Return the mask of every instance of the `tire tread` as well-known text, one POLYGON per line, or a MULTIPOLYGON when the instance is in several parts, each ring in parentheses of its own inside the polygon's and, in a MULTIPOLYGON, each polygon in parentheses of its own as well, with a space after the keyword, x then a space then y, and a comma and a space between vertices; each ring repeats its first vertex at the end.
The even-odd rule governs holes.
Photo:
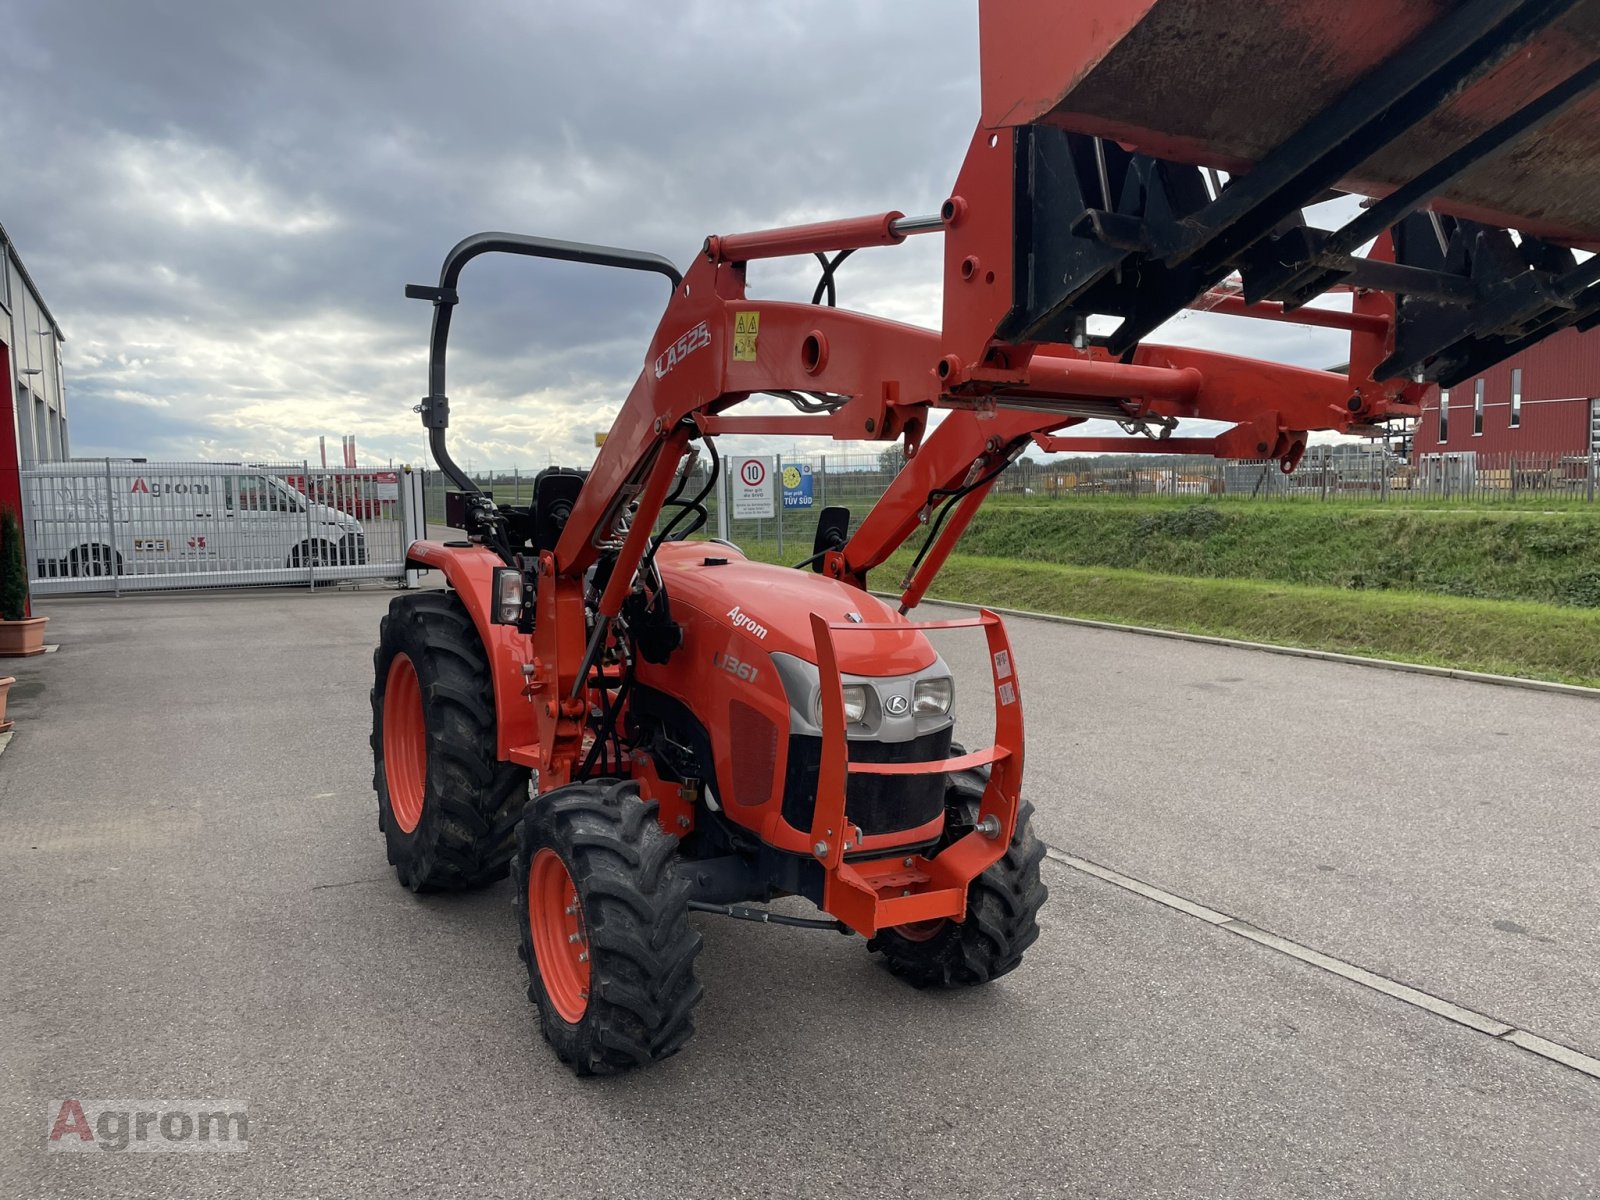
POLYGON ((373 787, 379 798, 378 823, 386 838, 388 857, 403 884, 414 891, 471 889, 503 878, 515 847, 510 818, 528 798, 529 769, 498 760, 493 685, 489 660, 472 619, 456 595, 442 591, 424 591, 396 597, 381 622, 379 644, 374 653, 373 724, 370 742, 374 757, 373 787), (422 821, 409 836, 392 821, 383 769, 382 704, 390 661, 402 651, 414 660, 425 657, 431 681, 424 685, 428 761, 422 821))
POLYGON ((529 972, 528 995, 539 1009, 542 1033, 562 1060, 579 1075, 613 1074, 666 1058, 683 1047, 693 1034, 693 1011, 703 994, 692 968, 702 939, 689 923, 690 882, 674 869, 678 842, 659 827, 655 802, 641 799, 632 781, 589 781, 560 787, 530 802, 517 828, 513 904, 519 916, 520 954, 529 972), (562 856, 578 889, 589 934, 591 981, 588 1008, 577 1025, 567 1024, 545 1000, 532 946, 527 907, 527 878, 533 855, 546 847, 562 856))

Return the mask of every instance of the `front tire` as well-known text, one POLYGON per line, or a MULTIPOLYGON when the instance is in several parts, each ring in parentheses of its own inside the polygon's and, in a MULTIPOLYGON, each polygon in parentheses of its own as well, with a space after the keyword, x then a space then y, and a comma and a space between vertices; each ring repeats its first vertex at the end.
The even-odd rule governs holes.
MULTIPOLYGON (((986 983, 1013 971, 1039 935, 1037 916, 1049 893, 1039 875, 1046 848, 1031 830, 1032 804, 1024 800, 1020 805, 1013 837, 1003 857, 969 884, 966 919, 962 922, 943 920, 885 929, 868 942, 868 951, 881 953, 890 972, 916 987, 961 987, 986 983)), ((946 845, 967 833, 976 820, 988 773, 976 770, 950 774, 947 784, 946 803, 947 818, 946 845)))
POLYGON ((692 971, 702 938, 688 923, 690 882, 674 870, 678 843, 659 827, 656 802, 641 800, 634 782, 592 781, 558 787, 530 802, 517 831, 517 853, 512 867, 513 899, 520 926, 520 952, 529 974, 528 998, 538 1007, 542 1033, 560 1058, 578 1075, 610 1074, 640 1067, 675 1054, 693 1035, 692 1013, 703 992, 692 971))
POLYGON ((379 823, 400 882, 414 891, 461 889, 483 886, 503 877, 514 847, 513 821, 528 796, 529 769, 498 760, 493 684, 487 655, 473 622, 458 598, 442 590, 395 597, 381 625, 372 693, 374 782, 379 804, 379 823))

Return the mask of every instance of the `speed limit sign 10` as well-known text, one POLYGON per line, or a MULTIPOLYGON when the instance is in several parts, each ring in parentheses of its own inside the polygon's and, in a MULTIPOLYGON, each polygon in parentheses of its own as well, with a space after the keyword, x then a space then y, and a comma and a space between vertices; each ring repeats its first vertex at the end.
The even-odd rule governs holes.
POLYGON ((733 492, 731 510, 735 519, 770 519, 774 517, 775 493, 771 459, 763 457, 747 457, 737 463, 732 488, 733 492))

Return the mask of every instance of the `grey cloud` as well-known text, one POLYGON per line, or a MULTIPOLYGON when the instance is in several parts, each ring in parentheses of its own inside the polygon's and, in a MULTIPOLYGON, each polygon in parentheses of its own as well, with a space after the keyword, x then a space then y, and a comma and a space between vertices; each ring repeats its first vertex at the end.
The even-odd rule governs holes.
MULTIPOLYGON (((400 295, 404 283, 433 279, 444 251, 466 232, 498 228, 634 246, 686 263, 707 233, 889 209, 932 210, 953 180, 977 114, 976 5, 967 0, 882 3, 601 3, 170 0, 0 0, 0 59, 9 99, 0 109, 0 159, 45 168, 0 175, 0 213, 66 330, 69 398, 77 451, 306 457, 320 434, 356 433, 373 456, 417 459, 423 435, 410 407, 421 393, 429 309, 400 295)), ((451 367, 460 455, 486 465, 592 454, 591 433, 627 394, 664 301, 660 282, 553 264, 478 262, 467 270, 451 367)), ((938 248, 928 244, 858 255, 841 278, 842 301, 901 319, 938 321, 938 248)), ((1323 366, 1342 355, 1337 338, 1196 317, 1172 334, 1323 366)), ((775 264, 752 277, 778 295, 809 296, 809 268, 775 264)))

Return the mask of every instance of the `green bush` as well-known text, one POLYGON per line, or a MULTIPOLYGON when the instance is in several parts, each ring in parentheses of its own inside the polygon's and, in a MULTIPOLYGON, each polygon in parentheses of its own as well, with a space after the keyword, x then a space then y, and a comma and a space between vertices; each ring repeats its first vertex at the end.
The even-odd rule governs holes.
POLYGON ((1159 536, 1188 539, 1204 539, 1222 531, 1227 523, 1225 516, 1214 506, 1197 504, 1191 506, 1159 512, 1142 517, 1136 526, 1140 537, 1159 536))
POLYGON ((1567 583, 1563 590, 1563 598, 1566 604, 1585 607, 1600 607, 1600 571, 1590 570, 1567 583))
POLYGON ((20 525, 15 513, 9 510, 0 510, 0 620, 22 620, 26 614, 27 582, 20 525))

